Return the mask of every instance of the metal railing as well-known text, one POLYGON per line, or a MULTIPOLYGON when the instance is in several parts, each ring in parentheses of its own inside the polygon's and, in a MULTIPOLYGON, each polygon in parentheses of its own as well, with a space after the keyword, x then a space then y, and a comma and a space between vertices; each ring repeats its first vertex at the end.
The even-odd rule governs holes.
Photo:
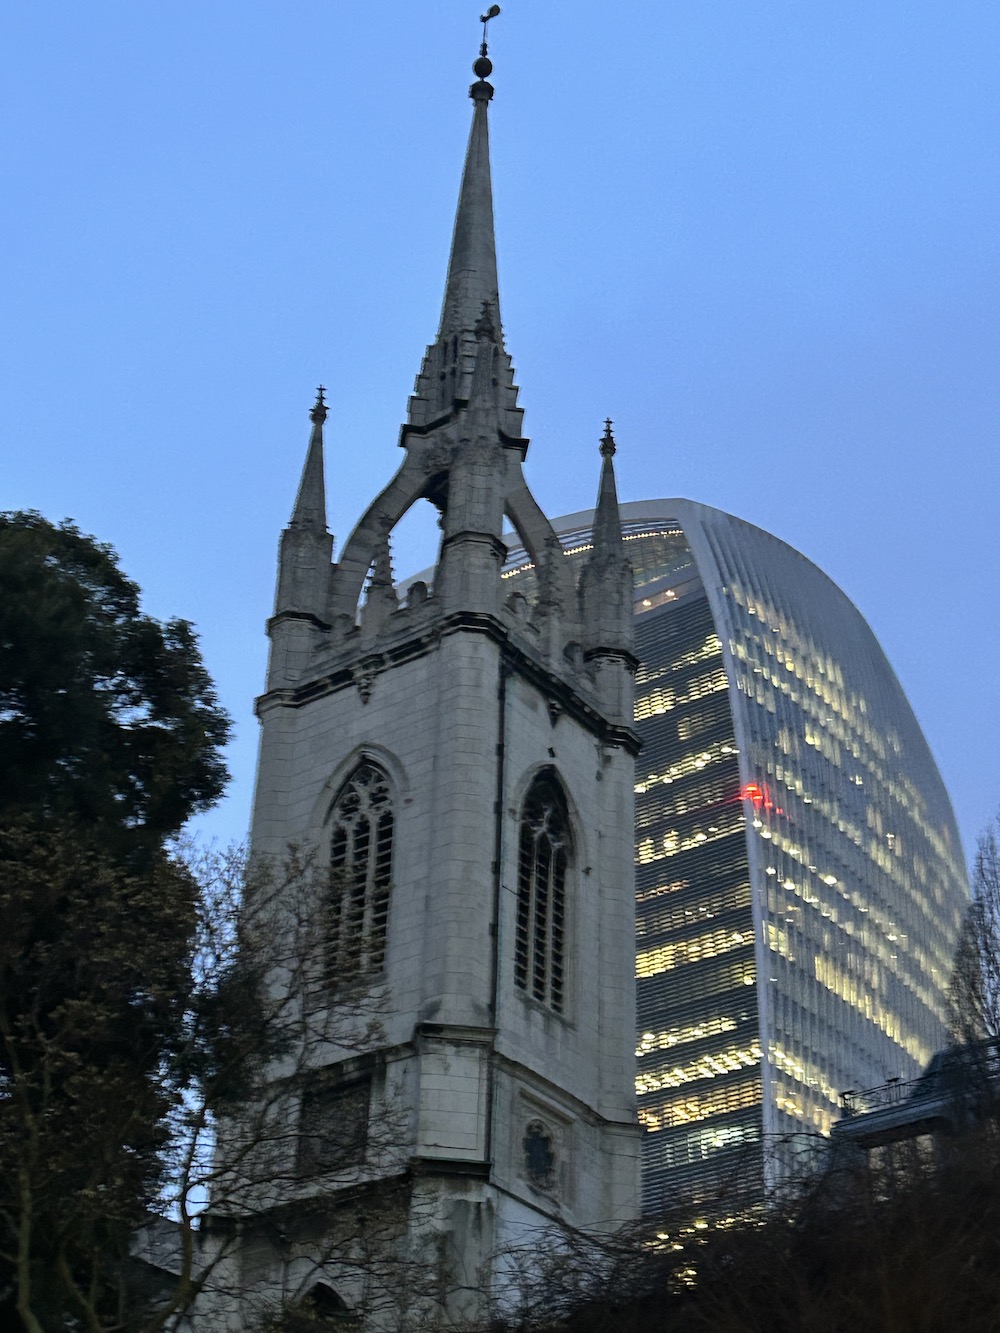
POLYGON ((909 1098, 919 1079, 904 1081, 900 1078, 890 1078, 884 1084, 858 1091, 851 1089, 841 1093, 841 1101, 845 1116, 857 1115, 891 1106, 909 1098))
POLYGON ((845 1117, 864 1114, 907 1103, 943 1098, 975 1097, 986 1092, 996 1097, 1000 1092, 1000 1042, 995 1038, 965 1046, 949 1048, 935 1055, 924 1073, 913 1079, 889 1078, 881 1085, 861 1090, 847 1090, 840 1095, 845 1117))

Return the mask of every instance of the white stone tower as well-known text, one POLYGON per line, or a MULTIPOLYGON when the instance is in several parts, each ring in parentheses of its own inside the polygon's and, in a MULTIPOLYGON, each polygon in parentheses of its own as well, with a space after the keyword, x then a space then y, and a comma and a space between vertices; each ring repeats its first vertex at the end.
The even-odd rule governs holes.
POLYGON ((608 1229, 637 1215, 638 1139, 634 1102, 633 683, 631 574, 622 546, 608 422, 593 544, 579 587, 521 473, 527 443, 499 313, 487 117, 493 91, 484 43, 470 92, 474 107, 438 336, 424 357, 400 437, 404 462, 363 516, 334 564, 325 520, 322 391, 312 412, 312 435, 291 522, 281 540, 267 688, 257 704, 262 733, 252 832, 253 857, 279 865, 290 845, 310 849, 320 873, 313 907, 321 955, 303 1004, 317 1009, 325 1033, 290 1086, 285 1117, 301 1131, 274 1195, 281 1227, 247 1223, 245 1285, 280 1278, 285 1293, 371 1310, 370 1272, 353 1263, 349 1230, 388 1191, 402 1201, 407 1223, 389 1244, 440 1274, 445 1304, 457 1318, 475 1318, 483 1285, 500 1281, 512 1246, 532 1246, 559 1225, 608 1229), (424 497, 441 511, 442 541, 432 584, 412 583, 402 603, 393 585, 388 537, 405 512, 424 497), (504 518, 515 528, 538 569, 538 599, 505 594, 504 518))

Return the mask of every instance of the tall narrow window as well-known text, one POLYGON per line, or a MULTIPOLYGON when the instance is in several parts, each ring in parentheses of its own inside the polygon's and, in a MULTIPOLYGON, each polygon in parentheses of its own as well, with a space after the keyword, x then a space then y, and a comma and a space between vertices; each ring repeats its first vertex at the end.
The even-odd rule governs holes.
POLYGON ((567 875, 572 850, 566 801, 555 774, 543 773, 533 783, 525 799, 520 824, 514 972, 516 986, 560 1014, 564 1006, 565 900, 567 875))
POLYGON ((384 965, 391 878, 393 819, 390 789, 385 775, 374 765, 366 761, 357 768, 340 791, 332 810, 330 890, 327 917, 327 973, 330 980, 381 971, 384 965))

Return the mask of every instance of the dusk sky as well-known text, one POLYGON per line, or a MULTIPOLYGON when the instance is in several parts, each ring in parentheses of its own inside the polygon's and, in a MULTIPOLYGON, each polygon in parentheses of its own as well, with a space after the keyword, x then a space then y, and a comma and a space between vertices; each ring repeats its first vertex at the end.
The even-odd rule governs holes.
MULTIPOLYGON (((765 528, 809 556, 841 586, 874 628, 910 699, 951 793, 967 852, 1000 803, 1000 377, 1000 4, 995 0, 681 0, 668 3, 508 0, 491 28, 493 161, 502 315, 532 442, 525 475, 550 516, 590 507, 596 494, 602 419, 614 418, 622 499, 680 496, 717 506, 765 528)), ((3 294, 0 303, 0 507, 66 517, 115 547, 153 615, 191 618, 236 730, 229 797, 200 827, 226 841, 248 825, 257 734, 251 702, 263 685, 277 543, 295 495, 317 383, 327 385, 328 517, 339 549, 361 511, 398 465, 397 432, 424 348, 435 334, 471 105, 466 95, 481 33, 476 3, 319 0, 38 1, 6 8, 0 63, 3 294)), ((418 514, 393 540, 400 577, 433 561, 432 525, 418 514)))

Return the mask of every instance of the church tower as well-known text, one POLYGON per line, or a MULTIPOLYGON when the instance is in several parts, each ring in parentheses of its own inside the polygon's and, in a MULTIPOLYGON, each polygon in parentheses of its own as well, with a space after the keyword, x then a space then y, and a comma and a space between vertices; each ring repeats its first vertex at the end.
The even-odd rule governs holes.
POLYGON ((605 429, 593 547, 578 582, 521 472, 528 445, 500 320, 488 132, 492 66, 483 43, 470 93, 473 111, 438 334, 424 356, 399 439, 404 461, 358 522, 335 561, 326 523, 323 440, 327 408, 322 390, 311 412, 312 433, 290 524, 282 535, 266 691, 258 701, 261 746, 251 839, 254 862, 279 867, 292 845, 313 864, 311 982, 300 999, 321 1036, 289 1084, 284 1116, 298 1141, 275 1166, 274 1225, 245 1240, 244 1289, 278 1271, 284 1295, 362 1312, 376 1309, 372 1271, 357 1260, 382 1197, 398 1200, 405 1223, 385 1241, 395 1260, 408 1254, 427 1277, 433 1263, 443 1303, 459 1320, 475 1319, 483 1292, 561 1227, 609 1229, 637 1215, 638 1139, 634 1101, 633 700, 632 583, 619 528, 611 424, 605 429), (438 507, 442 537, 432 580, 395 588, 389 536, 408 509, 423 498, 438 507), (535 566, 537 595, 506 594, 504 525, 512 526, 535 566))

